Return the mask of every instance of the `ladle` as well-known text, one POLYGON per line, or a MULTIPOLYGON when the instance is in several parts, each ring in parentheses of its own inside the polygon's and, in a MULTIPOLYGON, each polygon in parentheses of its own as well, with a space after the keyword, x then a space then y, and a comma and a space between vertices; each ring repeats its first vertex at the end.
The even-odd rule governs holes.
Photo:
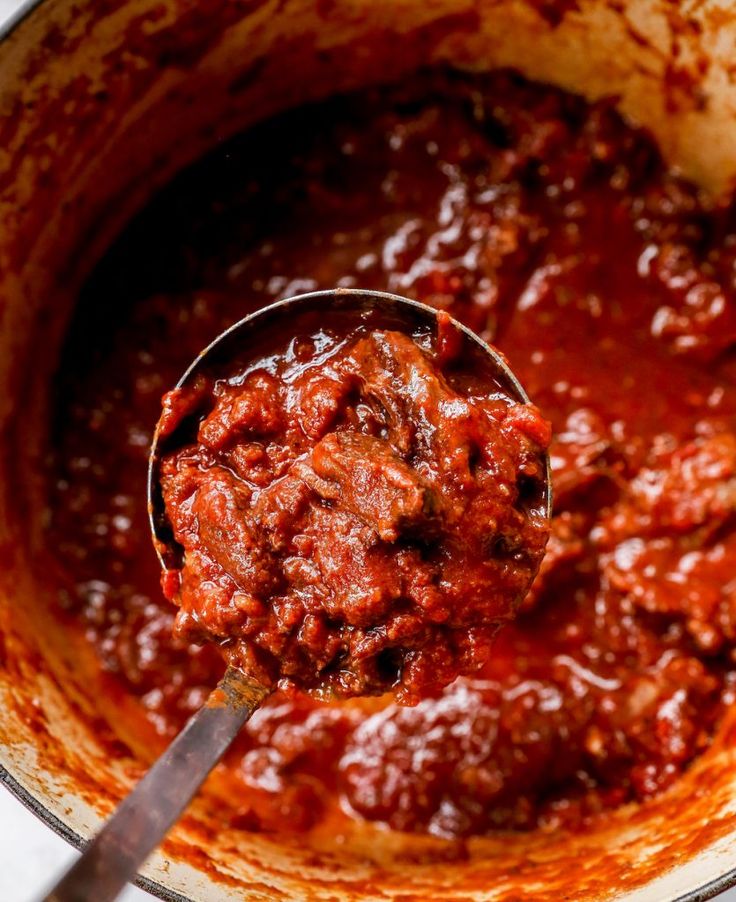
MULTIPOLYGON (((47 902, 106 902, 115 898, 174 824, 240 730, 272 691, 230 666, 201 709, 192 718, 126 798, 76 862, 46 897, 47 902)), ((224 331, 196 357, 177 384, 178 388, 190 382, 196 375, 230 359, 258 337, 258 333, 294 315, 312 311, 328 321, 331 309, 370 311, 378 308, 413 330, 420 325, 436 325, 437 310, 432 307, 388 293, 355 289, 337 289, 310 293, 282 300, 251 314, 224 331)), ((163 568, 174 566, 181 555, 167 521, 158 478, 162 441, 157 427, 151 445, 148 474, 148 509, 154 544, 163 568)), ((452 321, 465 340, 475 342, 492 358, 496 380, 515 402, 529 403, 527 395, 503 356, 462 324, 452 321)), ((552 507, 548 457, 543 497, 548 516, 552 507)))

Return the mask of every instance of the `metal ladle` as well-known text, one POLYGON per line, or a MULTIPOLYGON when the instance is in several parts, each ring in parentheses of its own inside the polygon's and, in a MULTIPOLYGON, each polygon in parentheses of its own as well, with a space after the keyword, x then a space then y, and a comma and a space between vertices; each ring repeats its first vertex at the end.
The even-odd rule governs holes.
MULTIPOLYGON (((45 898, 47 902, 106 902, 115 898, 175 823, 245 723, 272 692, 237 669, 229 666, 201 709, 189 721, 85 849, 81 857, 45 898)), ((388 293, 355 289, 337 289, 310 293, 286 299, 256 311, 224 331, 196 357, 176 385, 184 386, 201 372, 235 357, 267 328, 287 321, 288 316, 313 312, 328 321, 331 310, 370 311, 378 309, 406 327, 436 326, 437 309, 388 293)), ((148 475, 148 509, 154 544, 162 567, 170 567, 182 556, 167 521, 158 476, 162 440, 157 426, 150 449, 148 475)), ((491 357, 496 381, 505 392, 518 403, 529 403, 529 398, 502 355, 457 321, 451 320, 464 339, 473 342, 491 357)), ((542 500, 548 517, 551 511, 550 468, 547 456, 542 500)))

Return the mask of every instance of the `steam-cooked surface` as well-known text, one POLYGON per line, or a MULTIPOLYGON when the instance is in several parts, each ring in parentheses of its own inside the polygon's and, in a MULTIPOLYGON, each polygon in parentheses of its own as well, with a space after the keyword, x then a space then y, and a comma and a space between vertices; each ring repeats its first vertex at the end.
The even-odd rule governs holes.
POLYGON ((515 621, 500 632, 491 659, 477 678, 463 679, 413 709, 384 702, 324 706, 304 696, 278 694, 248 727, 229 760, 235 823, 252 830, 302 829, 342 810, 404 829, 454 836, 581 823, 625 801, 650 797, 669 786, 707 745, 724 704, 732 700, 736 623, 734 497, 736 425, 735 301, 736 219, 732 205, 710 209, 694 189, 666 172, 648 138, 623 125, 612 111, 502 73, 487 77, 430 75, 405 86, 297 112, 240 139, 180 179, 149 209, 88 286, 62 374, 49 542, 66 571, 62 599, 103 660, 162 732, 170 734, 198 704, 223 667, 217 653, 170 639, 174 608, 161 598, 143 501, 146 453, 161 396, 206 341, 246 313, 244 296, 257 305, 309 289, 343 284, 395 290, 446 308, 505 351, 536 405, 553 421, 552 458, 556 506, 549 549, 532 591, 515 621), (112 317, 115 329, 109 346, 100 343, 112 317))

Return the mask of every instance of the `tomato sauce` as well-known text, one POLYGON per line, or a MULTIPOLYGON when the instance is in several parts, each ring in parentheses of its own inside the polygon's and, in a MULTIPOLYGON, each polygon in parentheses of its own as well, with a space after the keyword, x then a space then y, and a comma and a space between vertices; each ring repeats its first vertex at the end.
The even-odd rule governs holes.
POLYGON ((301 693, 277 693, 246 728, 226 762, 234 786, 229 822, 248 830, 305 830, 328 815, 368 819, 398 829, 457 838, 505 829, 577 827, 629 800, 643 800, 666 789, 708 745, 724 707, 732 701, 736 666, 736 398, 735 207, 711 203, 664 167, 649 137, 622 122, 613 110, 503 72, 482 77, 429 72, 398 87, 369 91, 289 113, 230 142, 173 181, 120 237, 85 288, 60 371, 47 538, 61 565, 59 604, 93 643, 103 666, 164 736, 171 736, 200 704, 224 666, 216 651, 171 634, 176 610, 162 596, 145 513, 145 460, 161 397, 205 343, 255 307, 302 291, 340 286, 388 289, 446 309, 503 350, 538 408, 551 420, 555 507, 548 553, 517 619, 501 631, 485 667, 407 709, 382 696, 366 704, 320 702, 301 693))
POLYGON ((304 689, 324 698, 393 694, 408 704, 451 683, 458 675, 477 672, 488 659, 497 628, 514 615, 539 566, 548 537, 546 451, 550 426, 533 406, 512 395, 502 368, 442 312, 426 321, 355 298, 353 306, 289 306, 275 322, 249 324, 239 343, 229 339, 234 358, 201 364, 194 378, 165 395, 157 448, 164 521, 175 539, 165 552, 173 559, 161 579, 166 596, 179 607, 174 633, 186 642, 215 642, 227 661, 265 686, 304 689))

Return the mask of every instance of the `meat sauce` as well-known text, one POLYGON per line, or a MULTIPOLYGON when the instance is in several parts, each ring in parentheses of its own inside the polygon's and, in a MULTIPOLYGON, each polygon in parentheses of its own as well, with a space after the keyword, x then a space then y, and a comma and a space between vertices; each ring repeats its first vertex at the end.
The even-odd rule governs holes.
POLYGON ((166 517, 183 555, 163 576, 164 593, 179 606, 174 633, 187 642, 215 641, 228 662, 266 686, 294 686, 328 698, 393 693, 408 704, 484 666, 499 625, 512 618, 539 565, 548 536, 545 450, 549 442, 549 426, 533 406, 513 399, 494 360, 440 311, 434 331, 356 298, 356 309, 286 310, 283 323, 253 324, 250 353, 236 346, 237 358, 215 365, 166 395, 158 432, 165 449, 158 467, 166 517))
POLYGON ((362 818, 405 830, 455 838, 506 829, 577 827, 627 801, 644 800, 666 789, 708 745, 725 705, 732 703, 736 660, 736 390, 736 356, 736 207, 712 205, 663 165, 650 139, 621 121, 613 110, 503 72, 485 76, 427 73, 399 87, 366 92, 287 114, 230 142, 174 181, 127 230, 88 282, 60 370, 48 537, 61 565, 59 604, 93 644, 103 666, 163 736, 171 736, 200 704, 224 666, 214 648, 171 635, 176 609, 160 595, 158 563, 150 546, 144 498, 146 454, 162 396, 197 352, 223 328, 264 303, 302 291, 339 285, 393 290, 447 310, 503 350, 540 411, 551 420, 555 508, 547 556, 515 621, 502 629, 480 674, 461 678, 410 708, 389 698, 325 704, 296 691, 278 692, 247 726, 224 764, 232 778, 232 810, 222 816, 245 830, 304 831, 327 817, 362 818))

